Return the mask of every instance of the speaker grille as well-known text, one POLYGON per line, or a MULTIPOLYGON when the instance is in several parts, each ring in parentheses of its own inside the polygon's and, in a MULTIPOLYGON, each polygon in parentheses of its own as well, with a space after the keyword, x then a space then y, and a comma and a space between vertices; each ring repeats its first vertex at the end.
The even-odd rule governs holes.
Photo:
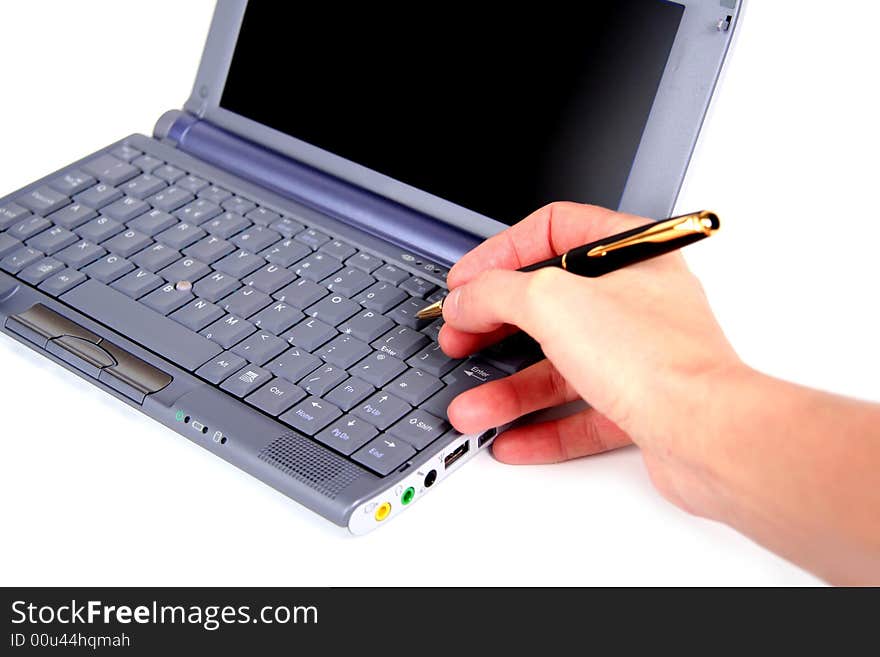
POLYGON ((359 468, 296 433, 289 432, 282 435, 267 445, 259 454, 259 458, 330 498, 334 498, 344 489, 364 473, 359 468))

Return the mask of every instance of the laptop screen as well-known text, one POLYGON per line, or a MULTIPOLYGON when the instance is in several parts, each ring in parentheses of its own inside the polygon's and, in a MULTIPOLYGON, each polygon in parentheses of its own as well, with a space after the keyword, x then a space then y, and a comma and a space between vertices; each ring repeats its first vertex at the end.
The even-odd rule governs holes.
POLYGON ((597 0, 579 4, 576 11, 524 11, 507 6, 503 13, 481 17, 439 4, 402 14, 375 4, 343 8, 331 3, 292 12, 284 3, 249 2, 220 103, 224 108, 415 187, 510 225, 544 204, 556 200, 571 200, 617 208, 685 7, 665 0, 597 0))

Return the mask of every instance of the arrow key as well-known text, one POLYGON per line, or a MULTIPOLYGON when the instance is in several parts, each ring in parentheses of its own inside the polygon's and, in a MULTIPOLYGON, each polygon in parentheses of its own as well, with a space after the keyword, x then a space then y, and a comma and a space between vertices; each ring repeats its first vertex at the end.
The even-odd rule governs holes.
POLYGON ((354 460, 383 476, 389 474, 415 455, 416 451, 409 445, 398 439, 388 436, 379 436, 365 445, 352 456, 354 460))
POLYGON ((315 396, 309 396, 282 415, 279 419, 309 436, 313 436, 333 420, 343 414, 337 407, 315 396))
POLYGON ((412 410, 409 405, 396 397, 383 391, 378 391, 370 397, 353 411, 355 415, 375 425, 381 430, 385 429, 402 416, 412 410))
POLYGON ((334 449, 348 456, 378 434, 377 429, 363 420, 349 415, 345 415, 333 422, 326 428, 315 436, 317 440, 334 449))

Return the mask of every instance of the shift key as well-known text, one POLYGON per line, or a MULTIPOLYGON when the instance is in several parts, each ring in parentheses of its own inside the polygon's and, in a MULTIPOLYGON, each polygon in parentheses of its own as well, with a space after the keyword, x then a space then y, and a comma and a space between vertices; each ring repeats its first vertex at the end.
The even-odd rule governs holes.
POLYGON ((159 314, 112 288, 91 279, 61 296, 60 299, 89 317, 96 319, 122 335, 185 369, 193 371, 222 351, 218 345, 203 337, 190 331, 178 323, 159 314))

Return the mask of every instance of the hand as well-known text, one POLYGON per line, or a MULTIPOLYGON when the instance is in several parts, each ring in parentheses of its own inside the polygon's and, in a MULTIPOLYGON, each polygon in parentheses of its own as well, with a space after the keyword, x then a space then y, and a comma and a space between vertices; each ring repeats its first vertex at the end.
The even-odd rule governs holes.
POLYGON ((449 406, 449 419, 458 430, 469 434, 505 424, 528 413, 583 398, 590 407, 566 418, 513 428, 496 439, 494 453, 502 461, 521 464, 557 462, 636 443, 641 447, 654 481, 666 496, 689 509, 705 513, 703 495, 688 482, 700 476, 702 436, 691 428, 713 381, 748 373, 720 330, 699 283, 676 252, 592 280, 552 268, 524 274, 512 270, 562 253, 572 248, 650 221, 582 204, 556 203, 543 208, 466 254, 448 274, 450 293, 444 303, 444 324, 439 337, 443 350, 453 357, 466 357, 520 328, 539 342, 547 358, 525 370, 460 394, 449 406))

